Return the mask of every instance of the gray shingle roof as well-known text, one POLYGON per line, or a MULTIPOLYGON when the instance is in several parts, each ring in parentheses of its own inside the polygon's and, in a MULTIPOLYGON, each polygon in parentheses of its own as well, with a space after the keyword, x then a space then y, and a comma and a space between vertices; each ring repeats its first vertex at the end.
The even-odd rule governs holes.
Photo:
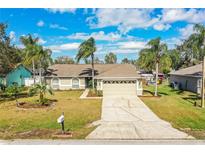
MULTIPOLYGON (((136 78, 140 77, 136 70, 136 69, 133 65, 129 64, 96 64, 94 65, 95 71, 95 78, 136 78)), ((68 77, 91 77, 91 64, 57 64, 50 66, 46 74, 47 78, 49 76, 68 77)))
POLYGON ((202 64, 197 64, 199 65, 195 65, 190 67, 185 68, 175 71, 170 72, 169 74, 172 75, 177 75, 188 76, 197 77, 201 77, 202 75, 202 64))

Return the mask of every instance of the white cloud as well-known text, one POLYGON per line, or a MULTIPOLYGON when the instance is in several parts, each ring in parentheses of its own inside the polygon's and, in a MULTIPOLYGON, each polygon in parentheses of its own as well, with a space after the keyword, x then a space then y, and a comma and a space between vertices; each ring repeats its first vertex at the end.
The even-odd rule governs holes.
POLYGON ((62 14, 65 13, 76 13, 74 12, 78 9, 74 8, 50 8, 46 9, 46 10, 52 13, 58 13, 58 12, 62 14))
POLYGON ((114 50, 109 51, 117 54, 119 53, 123 54, 127 54, 136 53, 136 54, 140 51, 138 50, 126 49, 127 50, 117 49, 115 50, 114 50))
POLYGON ((49 27, 53 29, 67 30, 68 30, 68 28, 61 26, 57 24, 50 24, 50 26, 49 27))
POLYGON ((54 52, 57 52, 69 50, 73 50, 78 49, 78 48, 80 44, 81 43, 65 43, 67 44, 55 45, 48 46, 46 47, 50 49, 54 52))
POLYGON ((37 26, 42 27, 44 26, 44 21, 41 20, 37 22, 37 26))
POLYGON ((183 40, 179 37, 173 37, 163 40, 164 43, 166 43, 169 49, 173 49, 177 46, 175 45, 181 45, 182 41, 183 40))
POLYGON ((198 23, 205 22, 205 10, 195 9, 181 9, 177 8, 179 9, 163 9, 162 12, 162 22, 167 23, 172 23, 178 21, 185 21, 189 23, 198 23))
POLYGON ((153 27, 155 30, 162 31, 164 30, 165 31, 169 29, 170 27, 171 29, 171 25, 169 24, 165 24, 158 22, 160 23, 155 24, 153 27))
POLYGON ((94 32, 90 34, 86 33, 77 33, 67 36, 67 38, 72 39, 81 40, 85 40, 89 38, 90 37, 92 37, 96 39, 97 40, 112 41, 116 41, 121 39, 121 35, 117 33, 112 32, 107 34, 104 33, 104 31, 100 31, 98 32, 94 32))
POLYGON ((121 49, 108 49, 110 48, 106 49, 103 51, 98 51, 94 54, 99 55, 103 55, 107 54, 111 52, 117 54, 131 54, 136 53, 136 55, 139 51, 140 50, 126 49, 127 50, 121 49))
POLYGON ((109 26, 117 26, 119 31, 124 34, 131 30, 131 29, 138 28, 146 28, 152 26, 159 21, 159 18, 157 17, 151 17, 152 9, 98 9, 95 14, 95 16, 89 17, 88 16, 87 21, 90 27, 93 28, 101 28, 109 26))
POLYGON ((15 41, 16 37, 15 32, 14 31, 10 31, 9 36, 10 39, 14 41, 15 41))
POLYGON ((125 34, 131 30, 137 28, 141 28, 145 29, 149 27, 153 27, 153 29, 160 31, 165 31, 171 28, 171 24, 175 22, 182 21, 193 24, 198 23, 204 23, 205 21, 205 10, 201 9, 182 9, 179 8, 175 9, 162 9, 162 11, 158 13, 157 13, 153 11, 155 9, 98 9, 94 11, 94 15, 87 18, 86 20, 91 28, 102 28, 112 26, 117 27, 117 29, 121 32, 119 33, 125 34))
POLYGON ((129 41, 127 42, 118 42, 117 44, 120 50, 121 49, 142 49, 146 47, 146 42, 138 41, 129 41))
POLYGON ((46 41, 41 38, 39 38, 38 43, 40 44, 44 44, 48 41, 46 41))
POLYGON ((180 34, 183 39, 184 39, 188 38, 191 34, 195 32, 193 28, 195 26, 192 24, 188 24, 186 27, 179 29, 180 34))

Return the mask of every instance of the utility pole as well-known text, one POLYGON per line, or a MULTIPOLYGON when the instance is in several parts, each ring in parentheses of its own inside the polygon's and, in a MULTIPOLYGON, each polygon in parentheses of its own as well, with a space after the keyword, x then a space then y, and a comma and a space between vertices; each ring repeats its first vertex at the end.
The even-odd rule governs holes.
POLYGON ((201 107, 204 108, 204 88, 205 74, 205 57, 204 55, 202 66, 202 84, 201 97, 201 107))

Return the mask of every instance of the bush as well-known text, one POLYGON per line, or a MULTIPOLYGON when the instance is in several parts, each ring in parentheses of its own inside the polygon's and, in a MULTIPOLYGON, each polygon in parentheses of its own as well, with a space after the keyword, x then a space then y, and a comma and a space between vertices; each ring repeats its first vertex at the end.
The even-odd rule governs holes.
POLYGON ((0 91, 3 91, 4 92, 6 88, 6 86, 4 84, 0 83, 0 91))
POLYGON ((53 95, 53 91, 52 90, 48 85, 44 84, 37 84, 33 86, 29 91, 29 95, 32 96, 36 94, 39 94, 39 100, 38 101, 43 105, 45 105, 46 101, 45 103, 46 98, 43 96, 47 93, 48 93, 52 95, 53 95))
POLYGON ((93 89, 95 90, 91 89, 89 91, 88 97, 99 97, 103 96, 103 92, 101 90, 93 89))
MULTIPOLYGON (((91 88, 92 88, 92 79, 88 81, 88 87, 91 88)), ((94 81, 94 87, 98 86, 97 85, 97 81, 95 79, 94 81)))
POLYGON ((23 90, 23 88, 19 86, 17 85, 19 84, 14 84, 10 86, 5 89, 6 94, 10 97, 15 97, 13 98, 17 101, 16 102, 17 107, 19 104, 18 100, 18 96, 23 90))

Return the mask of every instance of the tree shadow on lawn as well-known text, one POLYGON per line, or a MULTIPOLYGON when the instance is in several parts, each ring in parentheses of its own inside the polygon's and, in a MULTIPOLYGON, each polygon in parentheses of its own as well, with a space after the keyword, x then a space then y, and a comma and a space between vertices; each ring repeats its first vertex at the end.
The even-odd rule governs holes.
MULTIPOLYGON (((154 92, 152 92, 148 90, 143 90, 143 93, 145 93, 145 96, 147 92, 147 95, 154 96, 154 92)), ((167 93, 163 92, 158 92, 158 96, 169 95, 167 93)))
POLYGON ((184 90, 178 90, 172 89, 169 91, 174 92, 179 95, 184 93, 184 90))
MULTIPOLYGON (((10 98, 7 94, 1 94, 0 97, 0 103, 7 101, 11 101, 15 100, 15 98, 11 96, 10 98)), ((23 92, 23 93, 18 94, 17 99, 22 98, 27 98, 32 96, 29 96, 27 92, 23 92)))
POLYGON ((183 99, 195 106, 195 105, 198 106, 200 105, 197 105, 197 101, 201 100, 200 99, 200 97, 196 95, 192 94, 191 94, 189 95, 187 96, 189 97, 182 97, 182 99, 183 99))

